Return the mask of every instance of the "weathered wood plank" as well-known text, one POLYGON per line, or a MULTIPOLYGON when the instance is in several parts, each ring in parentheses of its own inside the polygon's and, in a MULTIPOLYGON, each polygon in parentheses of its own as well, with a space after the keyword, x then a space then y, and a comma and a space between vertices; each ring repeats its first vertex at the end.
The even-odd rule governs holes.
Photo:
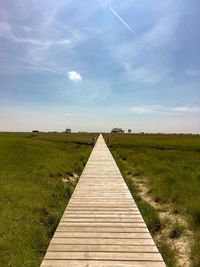
POLYGON ((88 232, 105 233, 148 233, 148 229, 143 227, 106 227, 101 227, 95 226, 97 227, 83 226, 76 226, 78 227, 70 226, 63 226, 59 225, 56 231, 63 232, 88 232))
POLYGON ((111 224, 120 223, 132 223, 130 224, 135 225, 135 223, 142 223, 145 222, 141 219, 143 218, 136 218, 132 219, 122 218, 105 218, 107 217, 102 218, 98 218, 94 217, 93 219, 92 217, 86 218, 88 217, 84 218, 74 217, 73 218, 65 217, 61 219, 60 223, 82 223, 80 222, 89 223, 113 223, 111 224))
POLYGON ((77 252, 57 251, 55 252, 47 251, 46 255, 46 259, 73 259, 90 260, 88 259, 99 260, 111 260, 115 259, 116 261, 119 260, 127 260, 132 261, 130 260, 141 261, 162 261, 160 254, 156 252, 157 253, 151 252, 153 253, 133 252, 129 253, 125 252, 90 252, 83 252, 81 251, 77 252))
POLYGON ((64 252, 114 252, 128 252, 128 253, 132 252, 136 253, 137 252, 141 252, 145 253, 145 252, 149 253, 158 252, 157 248, 155 246, 139 245, 141 246, 131 245, 117 245, 109 244, 105 245, 91 244, 83 244, 85 245, 77 244, 64 245, 60 244, 50 244, 49 248, 48 249, 49 252, 57 252, 55 251, 64 252))
POLYGON ((143 239, 125 238, 102 238, 98 237, 94 238, 87 238, 83 237, 79 238, 72 238, 68 237, 64 238, 60 237, 54 237, 53 239, 52 237, 51 245, 54 244, 85 244, 112 245, 126 245, 126 246, 130 245, 141 246, 141 245, 148 246, 154 246, 155 248, 155 245, 152 239, 150 238, 143 239))
POLYGON ((68 214, 66 213, 65 212, 62 218, 115 218, 121 220, 119 219, 126 218, 130 218, 135 220, 135 218, 142 218, 141 214, 96 214, 92 213, 86 214, 79 213, 75 214, 71 213, 68 214))
POLYGON ((109 261, 105 261, 85 260, 61 260, 63 261, 55 260, 44 260, 42 264, 42 267, 44 266, 47 267, 165 267, 165 266, 164 262, 156 262, 138 261, 117 261, 113 260, 109 261))
POLYGON ((101 135, 100 135, 81 176, 74 192, 64 213, 53 237, 41 266, 58 267, 70 266, 71 267, 114 267, 121 266, 146 267, 166 267, 158 250, 130 193, 116 164, 101 135))
POLYGON ((75 232, 77 231, 71 232, 62 232, 56 231, 54 235, 54 237, 67 237, 86 238, 124 238, 131 239, 129 238, 138 239, 152 239, 151 235, 147 232, 148 233, 139 233, 133 232, 129 233, 125 232, 121 233, 115 232, 110 233, 108 232, 101 232, 103 233, 95 232, 75 232))
POLYGON ((82 221, 84 222, 63 222, 62 219, 59 225, 59 226, 64 227, 96 227, 104 227, 111 228, 115 227, 124 228, 130 228, 134 227, 141 228, 145 228, 146 230, 146 226, 144 222, 130 222, 132 223, 120 222, 88 222, 82 221))

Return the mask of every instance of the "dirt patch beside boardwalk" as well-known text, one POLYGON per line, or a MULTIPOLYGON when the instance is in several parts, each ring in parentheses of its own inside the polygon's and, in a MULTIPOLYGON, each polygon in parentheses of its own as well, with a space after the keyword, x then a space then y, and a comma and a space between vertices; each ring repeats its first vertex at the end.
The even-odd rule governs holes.
POLYGON ((153 197, 149 191, 147 180, 143 177, 132 176, 128 178, 132 179, 137 188, 138 194, 142 200, 150 204, 155 209, 159 216, 163 226, 161 230, 154 235, 155 242, 159 244, 164 240, 172 249, 175 252, 176 266, 181 267, 192 267, 191 258, 191 249, 190 249, 192 237, 192 233, 189 229, 189 227, 185 219, 179 214, 175 214, 171 206, 165 204, 161 204, 155 201, 153 197))

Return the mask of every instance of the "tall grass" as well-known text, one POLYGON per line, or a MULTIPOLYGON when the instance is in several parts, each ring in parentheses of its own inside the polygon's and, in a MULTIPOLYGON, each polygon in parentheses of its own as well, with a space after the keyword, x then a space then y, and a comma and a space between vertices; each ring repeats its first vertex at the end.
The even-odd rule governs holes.
POLYGON ((39 265, 62 214, 73 191, 75 184, 71 183, 64 183, 63 179, 75 173, 80 175, 92 148, 91 141, 92 135, 40 134, 34 134, 30 133, 22 134, 7 134, 0 134, 0 266, 5 267, 34 267, 39 265))
MULTIPOLYGON (((145 176, 148 180, 149 189, 157 202, 164 203, 169 203, 173 208, 174 212, 179 213, 185 217, 189 224, 190 229, 194 234, 194 239, 192 243, 192 262, 195 267, 200 266, 200 243, 199 239, 200 231, 200 136, 194 136, 190 135, 184 136, 180 135, 110 135, 110 147, 113 154, 119 163, 120 161, 123 168, 128 169, 129 173, 136 176, 145 176)), ((146 214, 144 217, 148 217, 146 214)))

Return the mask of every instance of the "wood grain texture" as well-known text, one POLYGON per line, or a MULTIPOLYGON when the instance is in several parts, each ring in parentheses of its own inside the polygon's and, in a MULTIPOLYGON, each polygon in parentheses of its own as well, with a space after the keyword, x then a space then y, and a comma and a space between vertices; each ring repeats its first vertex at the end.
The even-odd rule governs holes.
POLYGON ((152 267, 165 267, 165 264, 152 238, 140 213, 109 150, 104 141, 102 135, 100 135, 80 178, 75 190, 71 198, 51 241, 48 249, 41 266, 58 267, 70 266, 71 267, 109 267, 113 266, 152 267))

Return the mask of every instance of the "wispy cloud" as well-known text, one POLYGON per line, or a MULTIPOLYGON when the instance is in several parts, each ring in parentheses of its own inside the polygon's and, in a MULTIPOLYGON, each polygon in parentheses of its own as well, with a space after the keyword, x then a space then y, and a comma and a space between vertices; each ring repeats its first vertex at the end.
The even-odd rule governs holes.
POLYGON ((181 106, 177 107, 171 108, 172 111, 183 113, 196 113, 200 112, 200 107, 190 107, 184 106, 181 106))
POLYGON ((127 29, 135 36, 136 36, 136 33, 123 19, 119 16, 120 15, 115 12, 117 11, 114 11, 114 9, 110 7, 110 10, 114 15, 127 29))
POLYGON ((130 80, 134 82, 140 82, 146 84, 156 84, 167 78, 171 72, 173 67, 171 66, 161 66, 157 69, 154 70, 149 68, 150 67, 133 67, 130 65, 126 63, 124 65, 126 72, 130 80))
POLYGON ((141 114, 145 114, 154 113, 159 111, 161 107, 160 105, 151 105, 147 106, 134 106, 130 108, 130 112, 131 111, 135 113, 141 114))
POLYGON ((35 62, 30 60, 26 60, 22 58, 18 57, 18 59, 22 62, 26 64, 22 67, 29 69, 31 69, 37 72, 39 71, 39 72, 41 71, 50 72, 64 77, 64 74, 61 72, 54 69, 50 68, 46 66, 40 65, 39 63, 35 63, 35 62))
POLYGON ((71 42, 70 41, 69 39, 54 39, 56 40, 50 39, 44 40, 31 38, 21 37, 20 37, 14 33, 14 32, 11 25, 9 23, 5 22, 0 22, 0 37, 11 40, 12 41, 18 43, 27 44, 31 44, 31 45, 44 47, 47 49, 53 46, 60 45, 67 45, 71 42))
POLYGON ((157 84, 160 82, 165 81, 166 82, 171 80, 174 76, 168 77, 174 67, 173 61, 174 51, 176 49, 177 43, 172 41, 176 37, 175 33, 178 26, 179 18, 179 11, 175 13, 168 13, 165 9, 165 13, 158 14, 154 19, 151 24, 146 24, 146 26, 136 37, 134 42, 129 39, 116 43, 112 46, 111 53, 115 59, 119 62, 124 69, 124 73, 127 83, 134 82, 136 79, 138 83, 139 82, 146 84, 157 84))
POLYGON ((157 114, 161 114, 165 113, 170 114, 178 113, 177 114, 195 113, 199 113, 200 111, 200 107, 196 106, 192 107, 188 106, 181 106, 171 107, 159 105, 148 105, 144 106, 134 106, 130 108, 130 112, 131 111, 138 114, 153 114, 151 113, 157 114))
POLYGON ((81 82, 82 81, 82 77, 81 74, 76 71, 71 71, 67 72, 67 75, 70 80, 74 82, 81 82))

